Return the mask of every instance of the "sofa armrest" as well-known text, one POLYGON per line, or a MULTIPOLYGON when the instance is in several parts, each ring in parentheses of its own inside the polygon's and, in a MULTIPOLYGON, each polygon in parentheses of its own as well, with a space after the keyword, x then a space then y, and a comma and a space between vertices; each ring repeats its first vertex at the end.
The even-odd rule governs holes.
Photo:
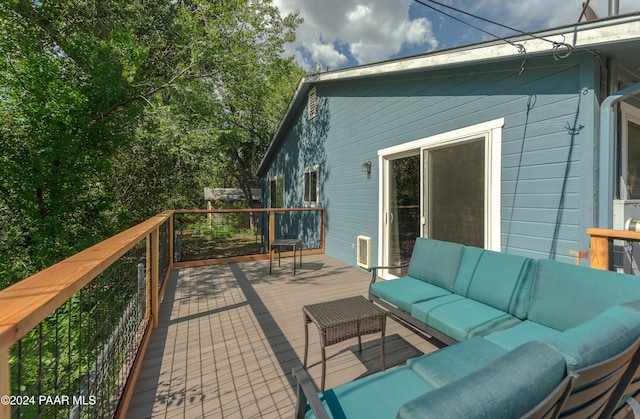
POLYGON ((297 398, 295 414, 295 419, 301 419, 305 417, 307 402, 317 419, 329 419, 330 417, 318 395, 318 390, 308 373, 302 366, 293 367, 292 374, 296 382, 296 394, 297 398))
POLYGON ((372 274, 371 284, 375 283, 375 282, 377 278, 377 273, 378 269, 397 269, 407 267, 409 266, 409 262, 404 264, 391 266, 378 266, 370 267, 366 270, 373 273, 372 274))

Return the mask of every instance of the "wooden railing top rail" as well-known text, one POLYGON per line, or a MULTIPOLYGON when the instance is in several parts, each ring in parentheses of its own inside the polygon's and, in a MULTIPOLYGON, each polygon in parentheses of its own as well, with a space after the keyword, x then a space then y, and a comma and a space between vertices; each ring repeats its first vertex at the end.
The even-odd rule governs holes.
POLYGON ((307 211, 324 211, 324 208, 311 207, 309 208, 262 208, 240 209, 213 209, 209 210, 205 209, 177 210, 173 211, 177 214, 186 214, 219 213, 231 213, 229 212, 238 213, 265 212, 284 212, 307 211))
POLYGON ((640 232, 631 231, 625 230, 619 230, 596 228, 587 228, 587 233, 592 236, 603 237, 614 239, 619 239, 636 240, 640 241, 640 232))
POLYGON ((147 220, 129 229, 107 239, 1 291, 0 292, 0 350, 7 348, 16 342, 92 280, 154 230, 172 216, 173 211, 166 211, 147 220))

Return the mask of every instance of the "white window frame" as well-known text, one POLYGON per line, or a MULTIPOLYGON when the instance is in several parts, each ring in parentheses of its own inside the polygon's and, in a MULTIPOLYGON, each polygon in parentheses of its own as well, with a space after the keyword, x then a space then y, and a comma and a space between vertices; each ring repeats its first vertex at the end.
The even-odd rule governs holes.
POLYGON ((282 208, 286 207, 285 198, 285 180, 283 175, 277 175, 269 178, 269 202, 270 208, 282 208), (277 204, 278 198, 277 193, 277 186, 280 179, 282 182, 282 207, 278 207, 277 204), (273 190, 273 182, 275 182, 276 189, 274 195, 273 190), (276 202, 273 202, 273 196, 275 195, 276 202))
POLYGON ((385 191, 387 187, 385 184, 389 161, 400 156, 420 153, 422 149, 435 147, 485 136, 485 174, 486 178, 485 187, 485 248, 490 250, 501 251, 501 171, 502 163, 501 159, 502 131, 504 124, 504 117, 489 121, 439 134, 383 149, 378 151, 379 165, 382 169, 379 175, 379 185, 378 260, 380 265, 385 263, 383 259, 384 241, 385 191))
POLYGON ((622 167, 620 172, 624 185, 620 189, 621 200, 627 200, 627 189, 629 180, 628 177, 628 127, 629 121, 640 126, 640 109, 637 108, 624 102, 620 102, 621 120, 621 157, 620 162, 622 167))
POLYGON ((303 172, 302 181, 302 195, 303 207, 311 208, 315 208, 319 206, 319 165, 314 165, 305 168, 303 172), (315 200, 306 199, 307 197, 308 186, 306 180, 306 175, 311 173, 315 172, 316 179, 315 190, 315 200))

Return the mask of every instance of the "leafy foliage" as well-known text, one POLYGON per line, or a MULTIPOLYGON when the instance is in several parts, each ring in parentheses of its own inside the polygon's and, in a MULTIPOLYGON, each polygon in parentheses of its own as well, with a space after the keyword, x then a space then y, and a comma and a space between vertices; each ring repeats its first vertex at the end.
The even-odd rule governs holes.
POLYGON ((10 284, 158 211, 174 207, 190 207, 200 204, 203 186, 241 186, 248 194, 257 181, 252 176, 302 71, 288 58, 282 58, 283 45, 291 39, 300 20, 296 14, 283 18, 269 0, 197 1, 120 0, 35 2, 28 0, 4 0, 0 8, 0 288, 10 284))

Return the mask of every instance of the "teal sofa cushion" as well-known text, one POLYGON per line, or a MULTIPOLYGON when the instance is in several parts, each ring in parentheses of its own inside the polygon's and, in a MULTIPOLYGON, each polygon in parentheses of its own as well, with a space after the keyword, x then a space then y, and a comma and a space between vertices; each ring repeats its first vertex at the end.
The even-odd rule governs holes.
POLYGON ((640 299, 640 282, 637 277, 620 273, 599 270, 577 266, 550 260, 538 260, 538 268, 533 289, 533 294, 528 315, 528 319, 552 328, 563 331, 581 324, 614 305, 640 299))
POLYGON ((408 276, 410 276, 443 288, 449 291, 452 291, 465 247, 459 244, 423 238, 418 238, 416 241, 408 270, 408 276))
POLYGON ((460 264, 454 286, 453 292, 460 295, 467 296, 471 280, 476 270, 481 257, 485 250, 476 247, 466 246, 460 264))
POLYGON ((530 342, 507 353, 495 361, 459 380, 429 392, 401 406, 396 417, 400 419, 407 418, 437 419, 450 418, 489 418, 496 419, 521 417, 549 395, 560 383, 566 375, 566 368, 564 359, 560 353, 545 344, 537 342, 530 342))
MULTIPOLYGON (((400 406, 406 402, 433 389, 429 385, 406 366, 400 366, 395 368, 358 379, 318 394, 331 418, 337 419, 350 418, 391 418, 395 416, 400 406)), ((305 418, 314 418, 312 411, 308 410, 305 418)))
POLYGON ((521 320, 507 313, 482 303, 454 294, 416 303, 412 306, 411 313, 412 317, 438 330, 457 341, 463 341, 474 336, 482 336, 519 324, 521 320))
POLYGON ((409 359, 406 364, 408 367, 434 388, 438 388, 457 380, 485 366, 505 354, 507 350, 481 337, 475 337, 468 340, 438 350, 420 357, 409 359))
POLYGON ((640 336, 640 300, 619 305, 610 308, 593 318, 575 327, 566 330, 555 339, 551 340, 549 344, 557 349, 565 356, 569 370, 577 370, 601 362, 618 354, 635 342, 640 336))
POLYGON ((510 328, 487 335, 484 338, 508 350, 511 350, 525 343, 532 341, 545 342, 560 336, 562 332, 528 320, 526 320, 510 328))
POLYGON ((401 278, 377 282, 371 285, 370 292, 374 295, 387 301, 410 313, 413 303, 451 294, 449 291, 434 285, 429 284, 417 279, 410 277, 405 277, 401 278))
POLYGON ((487 250, 482 253, 466 293, 461 294, 471 299, 488 305, 522 319, 526 318, 531 298, 533 283, 537 265, 536 260, 516 255, 506 254, 487 250))

